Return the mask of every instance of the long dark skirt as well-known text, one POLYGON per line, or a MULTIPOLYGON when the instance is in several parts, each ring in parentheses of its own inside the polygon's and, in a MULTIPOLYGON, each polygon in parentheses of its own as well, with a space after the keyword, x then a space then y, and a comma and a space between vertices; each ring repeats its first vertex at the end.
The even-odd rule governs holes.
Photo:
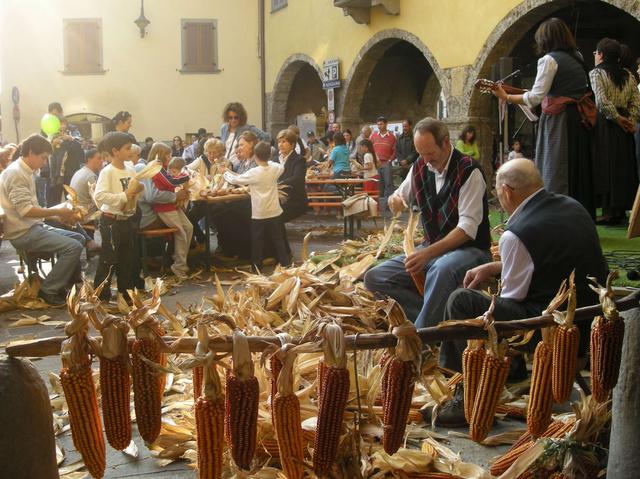
POLYGON ((218 242, 224 256, 237 256, 244 259, 251 259, 251 203, 249 199, 228 203, 219 214, 215 216, 214 220, 218 233, 218 242))
POLYGON ((594 186, 598 201, 598 206, 602 206, 605 214, 621 215, 632 207, 638 185, 638 175, 635 154, 635 144, 633 135, 625 133, 616 123, 599 115, 596 125, 594 148, 594 165, 595 179, 594 186))
POLYGON ((592 134, 582 125, 579 114, 575 105, 569 105, 564 112, 557 115, 547 115, 543 113, 540 118, 537 142, 535 163, 542 175, 545 187, 550 192, 568 195, 580 202, 594 218, 595 210, 593 184, 591 139, 592 134))

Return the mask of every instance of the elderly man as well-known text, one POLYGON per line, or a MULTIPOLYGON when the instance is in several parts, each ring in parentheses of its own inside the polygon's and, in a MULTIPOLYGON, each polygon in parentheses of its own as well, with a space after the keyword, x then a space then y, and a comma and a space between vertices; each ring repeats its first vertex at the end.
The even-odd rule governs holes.
MULTIPOLYGON (((607 265, 602 253, 595 225, 588 212, 572 198, 547 192, 544 188, 542 179, 533 162, 526 159, 514 159, 503 165, 497 173, 496 188, 500 204, 509 215, 508 226, 499 243, 501 261, 484 264, 469 270, 464 279, 464 289, 458 289, 449 298, 444 319, 466 319, 481 316, 489 307, 491 298, 474 288, 492 277, 501 276, 503 289, 496 301, 493 317, 497 320, 515 320, 539 315, 555 295, 561 283, 575 270, 578 306, 598 303, 597 295, 588 287, 587 276, 595 276, 603 285, 607 275, 607 265)), ((455 398, 443 407, 436 422, 441 425, 453 427, 465 425, 462 388, 457 388, 455 398)), ((461 372, 461 356, 467 341, 444 341, 440 354, 440 366, 461 372)), ((589 323, 583 321, 581 333, 583 351, 588 339, 589 323)))
POLYGON ((419 327, 433 326, 442 321, 446 302, 450 294, 461 285, 466 271, 490 260, 490 238, 486 186, 479 164, 470 157, 465 157, 451 146, 449 132, 445 124, 432 118, 425 118, 416 124, 414 131, 415 148, 420 155, 401 185, 389 198, 390 209, 395 212, 415 205, 420 211, 425 237, 424 244, 408 257, 401 255, 383 263, 367 272, 364 279, 365 285, 369 290, 390 296, 400 303, 409 317, 419 327), (424 296, 420 295, 412 279, 411 275, 425 274, 424 296))
POLYGON ((16 250, 32 254, 57 254, 57 260, 51 271, 43 281, 38 294, 47 304, 64 305, 67 287, 80 273, 80 256, 86 239, 80 234, 46 225, 42 218, 57 219, 64 223, 75 221, 73 211, 63 207, 41 208, 37 200, 34 173, 44 166, 53 150, 48 140, 39 135, 35 134, 25 139, 21 146, 21 157, 9 165, 0 175, 0 205, 5 212, 4 231, 5 238, 9 240, 16 250))

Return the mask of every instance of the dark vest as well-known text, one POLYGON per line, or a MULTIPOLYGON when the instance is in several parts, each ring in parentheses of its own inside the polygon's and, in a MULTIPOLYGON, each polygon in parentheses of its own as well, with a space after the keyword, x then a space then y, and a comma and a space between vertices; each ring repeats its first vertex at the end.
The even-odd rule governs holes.
POLYGON ((596 229, 592 219, 586 210, 574 199, 542 190, 533 197, 513 219, 509 221, 507 229, 517 236, 527 249, 534 263, 534 271, 526 301, 539 304, 543 309, 555 295, 562 281, 568 278, 574 269, 577 292, 578 306, 597 304, 598 296, 589 289, 587 276, 596 276, 601 284, 605 282, 608 268, 601 249, 596 229))
POLYGON ((553 51, 548 54, 558 63, 558 68, 553 80, 548 96, 553 97, 564 96, 576 99, 580 98, 585 94, 588 89, 588 82, 587 75, 583 66, 575 57, 568 53, 563 51, 553 51))
MULTIPOLYGON (((457 226, 459 218, 458 205, 460 190, 475 169, 482 171, 479 165, 473 158, 464 156, 458 150, 453 149, 443 186, 436 194, 435 174, 428 169, 426 161, 421 157, 414 163, 412 179, 416 202, 421 211, 421 218, 427 244, 432 244, 442 239, 457 226)), ((489 249, 491 242, 488 213, 486 189, 483 198, 483 217, 477 231, 475 239, 467 241, 461 247, 475 247, 485 250, 489 249)))

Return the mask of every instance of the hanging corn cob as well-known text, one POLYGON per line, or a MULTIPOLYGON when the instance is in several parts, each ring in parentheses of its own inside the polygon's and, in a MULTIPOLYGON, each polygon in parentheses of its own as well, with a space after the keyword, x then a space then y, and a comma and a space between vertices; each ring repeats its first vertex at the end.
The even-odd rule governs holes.
POLYGON ((591 355, 591 384, 593 397, 599 402, 603 402, 608 399, 611 391, 617 383, 620 365, 624 335, 624 321, 619 315, 617 308, 613 299, 614 297, 611 287, 612 281, 618 277, 617 271, 609 273, 605 289, 592 279, 597 287, 591 286, 593 290, 598 292, 604 315, 595 318, 591 329, 590 343, 591 355))
MULTIPOLYGON (((407 222, 407 227, 404 232, 403 241, 403 247, 405 256, 407 257, 415 252, 415 242, 414 238, 419 218, 419 215, 415 215, 412 210, 410 210, 407 222)), ((415 274, 411 273, 412 278, 420 296, 424 296, 425 274, 423 270, 422 272, 415 274)))
POLYGON ((486 354, 484 347, 484 341, 480 340, 468 340, 468 345, 463 352, 462 361, 464 396, 464 408, 465 418, 469 424, 471 420, 476 395, 481 376, 483 364, 486 354))
POLYGON ((224 396, 213 353, 208 351, 203 369, 203 391, 201 396, 196 400, 195 405, 198 475, 199 479, 219 479, 222 475, 223 463, 225 403, 224 396))
POLYGON ((132 372, 134 395, 134 402, 137 426, 141 436, 149 444, 155 441, 160 431, 161 425, 161 409, 162 387, 164 380, 160 375, 160 369, 162 365, 164 343, 161 338, 162 328, 154 316, 160 304, 160 291, 161 283, 159 279, 149 300, 142 301, 137 292, 128 291, 133 301, 133 308, 129 314, 128 321, 134 329, 136 337, 131 348, 132 362, 132 372))
POLYGON ((298 352, 307 345, 295 347, 286 344, 281 350, 282 367, 277 380, 277 392, 273 402, 273 409, 274 421, 280 457, 282 468, 287 479, 301 479, 304 473, 303 462, 304 458, 303 437, 301 425, 300 404, 293 388, 293 366, 298 352))
MULTIPOLYGON (((204 322, 200 321, 196 327, 196 331, 198 339, 194 354, 196 359, 203 360, 208 352, 208 343, 209 337, 207 327, 204 322)), ((193 394, 194 402, 202 394, 203 369, 203 365, 195 365, 192 369, 192 374, 193 394)))
POLYGON ((120 318, 113 316, 107 316, 103 322, 100 331, 102 338, 100 361, 100 386, 103 416, 106 436, 109 443, 115 450, 124 450, 129 446, 131 439, 130 390, 130 384, 127 333, 129 329, 128 325, 120 318))
POLYGON ((60 379, 69 411, 69 420, 74 445, 80 453, 89 473, 95 478, 102 478, 105 470, 106 458, 105 446, 97 400, 96 392, 92 375, 89 341, 87 337, 88 325, 88 317, 78 311, 78 300, 74 286, 67 301, 72 320, 65 328, 65 332, 71 337, 63 342, 61 350, 61 358, 63 367, 60 374, 60 379))
POLYGON ((231 454, 234 461, 242 469, 249 470, 255 453, 256 443, 258 410, 260 393, 258 381, 254 374, 254 365, 246 336, 237 328, 233 333, 233 369, 226 375, 226 400, 227 408, 225 419, 228 423, 226 428, 229 432, 229 439, 231 454))
POLYGON ((328 475, 337 453, 342 428, 344 412, 349 394, 350 384, 349 373, 346 367, 346 345, 343 331, 338 324, 332 322, 321 324, 318 335, 323 338, 322 346, 324 353, 324 359, 319 362, 322 374, 318 378, 321 384, 318 406, 317 424, 314 445, 313 464, 315 473, 320 477, 328 475))
POLYGON ((509 368, 510 359, 507 355, 508 349, 508 344, 504 339, 500 345, 493 321, 492 313, 495 306, 495 295, 490 307, 485 316, 485 328, 488 332, 487 351, 483 362, 482 371, 474 403, 470 424, 470 436, 475 442, 480 442, 485 439, 492 426, 498 401, 507 379, 509 368))
MULTIPOLYGON (((561 403, 565 402, 569 399, 572 389, 577 366, 577 359, 579 343, 579 331, 573 322, 576 306, 576 292, 574 278, 574 273, 572 273, 569 280, 569 286, 566 292, 568 300, 566 313, 553 311, 554 320, 558 323, 554 336, 553 351, 552 384, 553 399, 557 403, 561 403)), ((561 286, 561 293, 564 287, 565 286, 561 286)))
POLYGON ((407 319, 403 311, 397 303, 393 303, 388 315, 391 331, 397 338, 397 346, 388 352, 392 355, 386 363, 382 381, 383 417, 383 449, 389 454, 393 454, 400 448, 403 439, 415 384, 421 370, 421 357, 422 343, 416 332, 415 326, 407 319))
POLYGON ((553 352, 552 346, 553 338, 553 328, 544 328, 542 331, 542 339, 536 347, 533 359, 533 368, 531 378, 530 394, 527 413, 527 423, 528 431, 532 436, 537 437, 544 433, 548 426, 551 420, 551 412, 553 401, 551 379, 553 352))

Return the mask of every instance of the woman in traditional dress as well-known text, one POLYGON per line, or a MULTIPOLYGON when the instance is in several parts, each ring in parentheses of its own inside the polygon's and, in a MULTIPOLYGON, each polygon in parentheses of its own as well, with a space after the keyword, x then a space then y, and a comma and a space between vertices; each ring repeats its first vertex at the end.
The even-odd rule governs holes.
POLYGON ((594 173, 597 180, 594 185, 597 200, 603 211, 602 223, 611 224, 618 224, 625 221, 625 212, 632 207, 638 184, 633 135, 636 129, 636 123, 640 114, 640 97, 633 74, 620 65, 621 47, 618 41, 607 37, 598 42, 594 55, 595 68, 589 73, 598 112, 596 127, 594 165, 594 173))
POLYGON ((532 108, 542 103, 542 114, 539 121, 535 160, 536 164, 542 175, 546 189, 554 193, 567 194, 580 202, 593 217, 595 215, 593 196, 590 134, 580 115, 577 104, 584 102, 589 90, 587 76, 582 57, 577 50, 575 39, 565 22, 557 18, 550 18, 541 23, 535 35, 538 53, 542 55, 538 62, 536 79, 532 88, 523 94, 507 94, 501 86, 493 92, 497 97, 509 103, 524 104, 532 108))

